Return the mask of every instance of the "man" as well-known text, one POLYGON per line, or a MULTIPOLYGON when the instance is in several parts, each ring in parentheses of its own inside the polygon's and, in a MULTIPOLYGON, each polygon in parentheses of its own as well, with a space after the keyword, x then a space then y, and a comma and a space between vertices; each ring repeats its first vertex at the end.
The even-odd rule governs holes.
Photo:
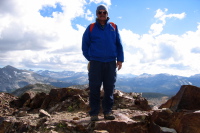
POLYGON ((99 120, 98 116, 100 109, 100 88, 102 83, 103 83, 104 95, 102 102, 103 113, 104 115, 104 119, 110 120, 114 120, 115 119, 114 115, 111 114, 113 103, 114 103, 113 94, 114 89, 116 80, 116 69, 117 67, 119 71, 120 70, 122 66, 122 62, 124 62, 124 58, 123 49, 121 42, 119 33, 116 25, 113 23, 108 22, 109 20, 107 7, 104 5, 99 5, 96 10, 96 17, 97 15, 96 23, 89 25, 85 31, 83 35, 82 42, 82 49, 84 57, 88 60, 90 65, 89 70, 89 85, 90 93, 89 97, 90 107, 91 109, 89 113, 91 117, 91 121, 97 121, 99 120))

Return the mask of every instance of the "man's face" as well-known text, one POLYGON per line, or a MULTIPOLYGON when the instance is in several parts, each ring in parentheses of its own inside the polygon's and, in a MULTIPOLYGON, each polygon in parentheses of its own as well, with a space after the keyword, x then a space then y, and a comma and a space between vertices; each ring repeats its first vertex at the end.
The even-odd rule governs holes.
POLYGON ((99 20, 103 21, 107 20, 108 14, 106 10, 100 10, 97 12, 97 16, 99 20))

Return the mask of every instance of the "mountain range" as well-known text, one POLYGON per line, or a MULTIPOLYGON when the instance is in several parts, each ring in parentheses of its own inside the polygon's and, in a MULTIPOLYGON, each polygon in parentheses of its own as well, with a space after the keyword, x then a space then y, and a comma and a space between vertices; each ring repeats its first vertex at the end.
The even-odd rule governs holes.
MULTIPOLYGON (((17 89, 21 88, 30 84, 38 84, 36 83, 51 85, 57 87, 66 87, 73 86, 80 87, 81 89, 81 85, 87 85, 88 83, 88 73, 86 72, 79 72, 67 71, 57 72, 46 70, 33 71, 31 70, 21 70, 9 65, 2 68, 0 68, 0 92, 12 92, 16 90, 17 89)), ((189 85, 200 86, 200 74, 194 75, 195 76, 185 77, 176 75, 162 74, 157 74, 153 75, 149 74, 143 74, 138 76, 130 74, 118 74, 117 79, 116 85, 116 89, 126 92, 152 92, 161 93, 165 94, 172 95, 176 94, 182 85, 189 85)))
POLYGON ((35 72, 26 70, 21 70, 9 65, 2 68, 0 68, 0 92, 11 92, 17 89, 25 86, 30 84, 34 84, 38 83, 43 84, 47 84, 59 87, 64 87, 74 85, 73 83, 69 82, 65 82, 49 77, 40 75, 35 72))

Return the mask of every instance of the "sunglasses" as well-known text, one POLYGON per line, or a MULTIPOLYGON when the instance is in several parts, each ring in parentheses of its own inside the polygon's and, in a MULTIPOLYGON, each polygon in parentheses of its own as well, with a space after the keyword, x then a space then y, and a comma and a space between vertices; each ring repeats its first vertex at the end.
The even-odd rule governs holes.
POLYGON ((102 14, 106 15, 107 13, 107 11, 98 11, 99 16, 100 15, 102 14))

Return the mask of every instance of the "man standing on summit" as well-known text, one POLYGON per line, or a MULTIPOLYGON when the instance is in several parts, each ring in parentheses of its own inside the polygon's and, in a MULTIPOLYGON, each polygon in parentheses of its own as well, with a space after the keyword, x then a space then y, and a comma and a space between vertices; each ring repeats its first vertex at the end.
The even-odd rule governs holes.
POLYGON ((104 119, 111 120, 115 119, 111 112, 114 101, 113 96, 113 92, 115 87, 116 77, 116 68, 120 70, 124 61, 124 55, 120 37, 118 30, 117 25, 111 22, 109 22, 108 11, 107 7, 104 5, 99 5, 96 10, 96 23, 90 24, 85 31, 83 35, 82 42, 82 49, 84 57, 89 61, 89 84, 90 93, 89 97, 90 107, 91 109, 89 113, 91 117, 91 121, 99 121, 98 115, 100 110, 100 87, 103 82, 104 96, 102 102, 103 113, 104 115, 104 119))

